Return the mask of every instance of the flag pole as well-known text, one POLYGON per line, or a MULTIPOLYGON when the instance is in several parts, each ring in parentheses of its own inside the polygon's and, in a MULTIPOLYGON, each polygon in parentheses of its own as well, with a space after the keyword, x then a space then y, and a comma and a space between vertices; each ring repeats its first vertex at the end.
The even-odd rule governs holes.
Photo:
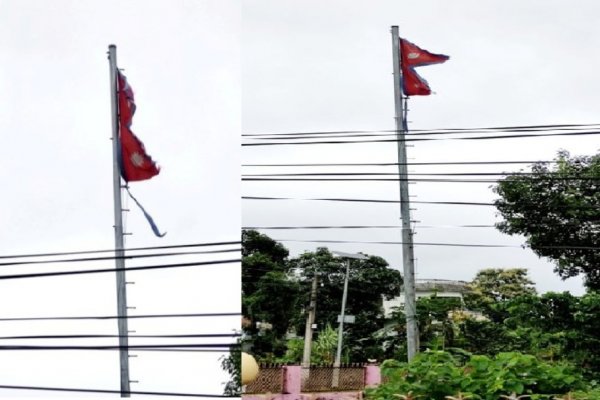
POLYGON ((408 361, 411 361, 418 351, 418 343, 419 337, 416 314, 413 234, 411 226, 408 179, 406 145, 405 139, 406 129, 406 115, 403 109, 402 99, 401 60, 399 31, 398 26, 391 26, 393 53, 393 64, 395 107, 395 120, 397 135, 399 180, 400 202, 402 233, 403 277, 404 303, 404 310, 406 318, 407 349, 408 361))
POLYGON ((112 123, 113 172, 114 213, 115 253, 117 293, 117 304, 119 337, 120 377, 121 397, 130 397, 129 361, 128 346, 128 331, 126 285, 125 275, 124 246, 124 238, 122 218, 121 182, 119 162, 120 153, 119 148, 119 130, 118 113, 117 90, 117 70, 116 49, 116 45, 109 45, 109 55, 112 123))

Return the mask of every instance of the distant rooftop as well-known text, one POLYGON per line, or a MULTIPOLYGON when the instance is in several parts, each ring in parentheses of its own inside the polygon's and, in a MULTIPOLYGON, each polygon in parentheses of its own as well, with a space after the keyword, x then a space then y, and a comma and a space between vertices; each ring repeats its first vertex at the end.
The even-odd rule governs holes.
POLYGON ((463 293, 468 291, 468 282, 456 280, 432 279, 418 279, 415 283, 415 290, 418 292, 431 292, 435 291, 444 292, 458 292, 463 293))

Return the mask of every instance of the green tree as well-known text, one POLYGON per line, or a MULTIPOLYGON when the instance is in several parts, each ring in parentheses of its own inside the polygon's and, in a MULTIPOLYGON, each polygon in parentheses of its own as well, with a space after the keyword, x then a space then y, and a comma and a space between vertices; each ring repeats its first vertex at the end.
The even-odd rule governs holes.
POLYGON ((553 167, 545 163, 537 163, 531 166, 531 174, 519 173, 508 176, 493 189, 501 197, 494 202, 504 221, 497 224, 499 230, 510 235, 519 234, 525 236, 529 247, 540 257, 547 257, 555 262, 555 272, 564 279, 582 274, 589 289, 600 289, 600 252, 598 248, 600 244, 600 191, 598 184, 600 177, 600 155, 572 157, 565 151, 560 151, 553 167))
MULTIPOLYGON (((390 268, 384 259, 374 256, 370 256, 365 260, 351 260, 350 267, 348 293, 346 308, 346 315, 355 315, 355 324, 345 324, 344 335, 344 347, 348 352, 352 361, 365 361, 369 358, 381 358, 383 354, 381 343, 373 334, 384 327, 383 298, 391 299, 399 294, 402 282, 400 272, 390 268)), ((317 272, 321 283, 317 295, 316 320, 319 326, 323 326, 329 323, 333 326, 338 326, 337 317, 340 312, 346 266, 346 260, 334 257, 326 248, 320 248, 316 251, 305 253, 296 258, 290 260, 290 266, 296 270, 302 284, 303 298, 304 305, 309 303, 310 283, 317 272)), ((305 317, 301 316, 297 320, 297 331, 304 332, 305 317)))
POLYGON ((237 339, 237 344, 230 347, 230 351, 227 355, 220 358, 222 369, 230 374, 232 380, 226 382, 223 395, 237 397, 241 396, 241 346, 240 348, 241 339, 237 339))
POLYGON ((469 285, 470 290, 465 295, 465 305, 467 309, 480 311, 485 313, 492 317, 494 316, 494 306, 501 302, 521 296, 535 294, 536 292, 533 282, 528 278, 526 269, 520 268, 503 269, 488 268, 479 271, 469 285))
POLYGON ((267 236, 251 230, 243 230, 242 235, 242 312, 245 317, 249 318, 250 322, 243 330, 252 337, 253 352, 260 356, 272 358, 282 356, 286 350, 285 334, 298 311, 299 285, 296 279, 291 275, 287 260, 288 250, 283 246, 267 236), (257 326, 259 322, 264 324, 262 329, 257 326), (268 329, 263 328, 268 325, 268 329))

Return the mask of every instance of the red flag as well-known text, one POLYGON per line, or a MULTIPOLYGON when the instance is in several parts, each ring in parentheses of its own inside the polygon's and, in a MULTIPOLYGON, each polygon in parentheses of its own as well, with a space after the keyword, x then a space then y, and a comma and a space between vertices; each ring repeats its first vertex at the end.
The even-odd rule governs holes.
POLYGON ((407 67, 402 67, 402 87, 403 91, 406 96, 421 95, 431 95, 431 90, 426 80, 419 76, 413 68, 407 67))
POLYGON ((124 180, 128 182, 145 180, 149 179, 158 174, 160 170, 152 159, 146 152, 143 144, 134 134, 130 128, 136 107, 134 101, 133 92, 124 75, 118 71, 118 92, 119 114, 119 139, 121 154, 120 160, 121 174, 124 180))
POLYGON ((405 39, 400 39, 400 43, 402 60, 402 65, 412 67, 442 63, 449 59, 449 56, 438 54, 434 54, 422 49, 405 39))
POLYGON ((401 68, 402 72, 402 87, 404 94, 408 96, 419 95, 431 95, 431 90, 426 80, 419 76, 413 67, 429 65, 433 64, 442 63, 450 58, 445 55, 431 53, 418 47, 412 43, 404 39, 400 39, 401 68))

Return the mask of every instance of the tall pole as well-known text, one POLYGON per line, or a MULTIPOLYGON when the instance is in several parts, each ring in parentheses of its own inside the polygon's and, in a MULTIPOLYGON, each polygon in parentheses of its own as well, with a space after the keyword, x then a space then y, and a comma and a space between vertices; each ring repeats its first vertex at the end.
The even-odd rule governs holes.
POLYGON ((341 356, 343 340, 343 329, 345 313, 345 308, 347 300, 348 283, 349 277, 350 259, 346 259, 346 269, 343 292, 339 326, 338 335, 337 351, 334 363, 333 383, 332 387, 337 387, 339 383, 339 370, 341 362, 341 356))
POLYGON ((129 361, 128 348, 128 332, 127 309, 126 289, 123 235, 121 191, 121 181, 119 163, 119 133, 117 93, 117 70, 116 49, 116 45, 109 45, 110 86, 111 96, 112 128, 113 164, 114 219, 116 275, 117 293, 117 308, 118 316, 120 371, 121 397, 130 397, 129 361))
POLYGON ((303 382, 308 378, 310 369, 310 363, 312 340, 312 332, 313 334, 312 325, 314 324, 316 312, 316 304, 318 280, 318 275, 315 271, 315 275, 313 279, 310 297, 309 311, 306 322, 304 341, 304 346, 302 366, 302 378, 303 382))
POLYGON ((418 353, 418 330, 416 312, 413 235, 410 224, 410 211, 406 148, 405 137, 405 116, 403 112, 401 76, 400 65, 401 61, 399 33, 398 26, 392 26, 393 65, 395 106, 395 121, 397 134, 398 156, 400 203, 402 230, 403 277, 404 297, 404 308, 406 319, 408 362, 418 353))

